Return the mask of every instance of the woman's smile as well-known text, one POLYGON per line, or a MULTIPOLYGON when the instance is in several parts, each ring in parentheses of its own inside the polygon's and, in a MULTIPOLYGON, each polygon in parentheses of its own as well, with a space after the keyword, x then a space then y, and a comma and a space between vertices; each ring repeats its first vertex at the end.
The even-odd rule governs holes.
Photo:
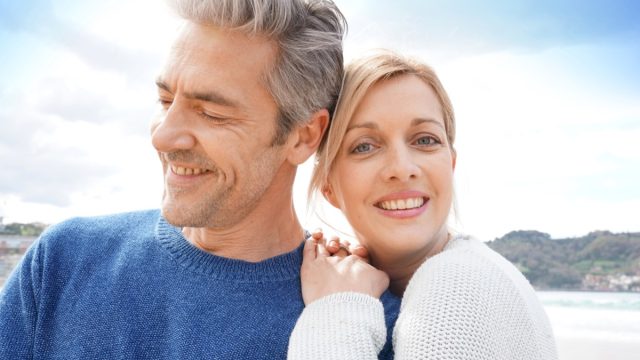
POLYGON ((374 207, 376 207, 379 213, 387 217, 404 219, 418 216, 426 210, 429 197, 425 194, 421 192, 413 190, 397 192, 385 196, 374 203, 374 207))

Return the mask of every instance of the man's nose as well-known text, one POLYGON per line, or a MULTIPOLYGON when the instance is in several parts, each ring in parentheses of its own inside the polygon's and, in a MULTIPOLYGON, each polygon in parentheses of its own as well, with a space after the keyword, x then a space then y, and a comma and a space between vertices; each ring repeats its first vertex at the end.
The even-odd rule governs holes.
POLYGON ((186 113, 182 110, 178 104, 174 103, 166 110, 161 113, 152 121, 151 128, 151 133, 152 143, 157 151, 168 153, 180 150, 187 150, 193 148, 196 143, 196 139, 193 126, 190 123, 186 113))

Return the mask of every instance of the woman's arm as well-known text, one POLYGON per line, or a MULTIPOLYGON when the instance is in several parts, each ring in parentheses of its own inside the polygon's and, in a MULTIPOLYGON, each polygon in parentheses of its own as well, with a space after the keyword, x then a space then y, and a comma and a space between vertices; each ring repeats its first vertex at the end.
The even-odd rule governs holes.
POLYGON ((345 256, 331 256, 322 243, 318 243, 312 238, 305 243, 304 257, 301 273, 303 300, 307 306, 298 320, 290 339, 288 359, 376 359, 386 340, 386 330, 383 306, 378 299, 387 287, 389 281, 387 275, 353 255, 345 256))
MULTIPOLYGON (((400 315, 394 329, 394 343, 395 359, 415 359, 499 360, 514 359, 529 360, 556 359, 552 346, 540 340, 536 314, 526 300, 527 296, 512 280, 509 269, 505 270, 499 261, 486 255, 484 244, 449 250, 429 259, 416 271, 404 295, 400 315)), ((531 288, 531 296, 535 296, 531 288)))

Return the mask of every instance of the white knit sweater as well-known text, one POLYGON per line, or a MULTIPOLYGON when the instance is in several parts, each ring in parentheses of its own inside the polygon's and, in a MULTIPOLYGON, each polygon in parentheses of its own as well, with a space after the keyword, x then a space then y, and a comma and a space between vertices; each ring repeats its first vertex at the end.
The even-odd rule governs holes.
MULTIPOLYGON (((459 236, 450 241, 441 253, 428 259, 416 272, 409 283, 403 297, 399 316, 393 332, 393 342, 396 359, 458 359, 481 360, 511 359, 528 360, 557 359, 554 337, 546 315, 533 289, 521 273, 507 260, 476 239, 459 236)), ((386 332, 382 303, 377 299, 361 293, 339 293, 324 297, 308 305, 302 313, 290 338, 288 359, 377 359, 377 355, 384 345, 386 332)))

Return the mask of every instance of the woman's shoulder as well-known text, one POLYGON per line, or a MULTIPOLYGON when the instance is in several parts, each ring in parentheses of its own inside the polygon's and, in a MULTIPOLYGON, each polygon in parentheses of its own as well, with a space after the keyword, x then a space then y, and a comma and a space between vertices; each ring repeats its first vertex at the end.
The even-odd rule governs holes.
POLYGON ((404 343, 403 336, 411 340, 410 334, 439 333, 434 342, 449 340, 454 332, 463 346, 469 345, 469 351, 480 351, 476 347, 468 344, 494 344, 487 348, 492 355, 487 358, 497 358, 495 351, 499 353, 504 350, 504 358, 534 358, 536 354, 550 354, 546 358, 553 358, 555 348, 551 328, 543 308, 530 284, 514 265, 479 240, 469 236, 457 236, 451 240, 441 253, 426 260, 411 279, 403 297, 400 316, 396 328, 397 341, 404 343))
POLYGON ((454 236, 440 253, 426 260, 416 272, 411 280, 409 286, 428 289, 426 293, 431 293, 437 289, 440 293, 447 290, 456 291, 463 288, 466 294, 482 294, 481 298, 487 298, 487 295, 527 297, 535 296, 535 292, 527 280, 515 266, 480 240, 474 237, 465 235, 454 236))
POLYGON ((511 276, 523 277, 520 271, 508 260, 489 247, 486 243, 472 236, 466 235, 455 235, 440 253, 426 260, 421 267, 428 271, 459 271, 477 273, 484 275, 488 272, 499 272, 511 276))

